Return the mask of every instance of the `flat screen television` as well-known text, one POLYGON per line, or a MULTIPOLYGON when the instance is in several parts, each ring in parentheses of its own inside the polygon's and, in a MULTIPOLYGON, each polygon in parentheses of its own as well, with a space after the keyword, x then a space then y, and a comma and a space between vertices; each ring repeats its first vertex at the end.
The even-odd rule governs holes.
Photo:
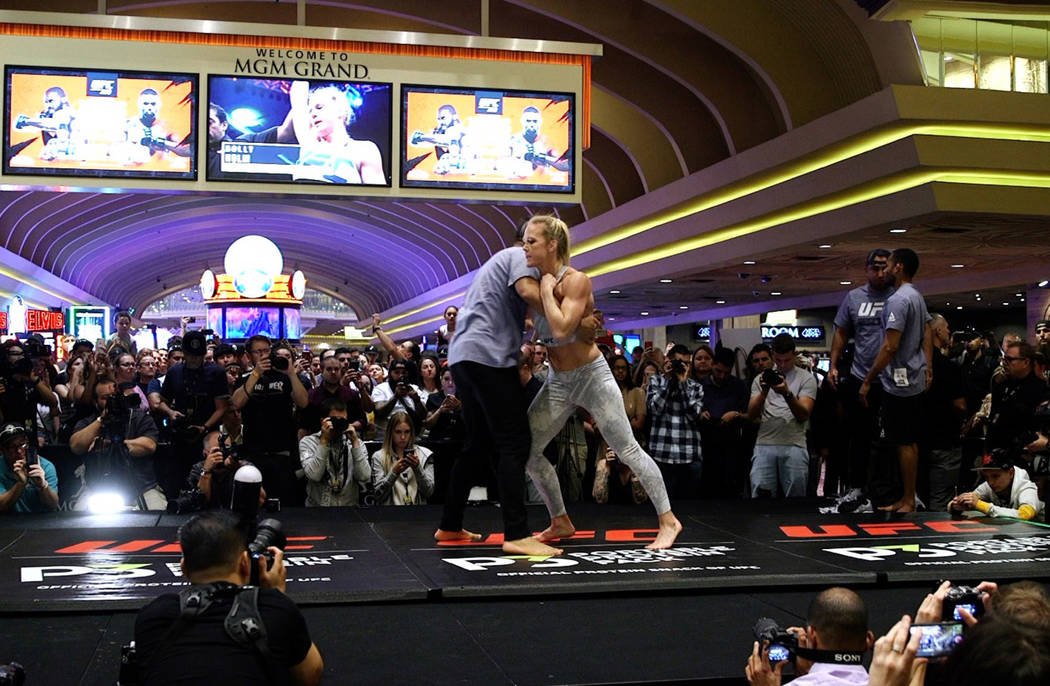
POLYGON ((280 307, 261 307, 239 306, 238 307, 225 307, 225 330, 223 338, 234 339, 245 339, 255 335, 263 335, 277 339, 282 337, 280 322, 280 307))
POLYGON ((208 75, 209 127, 206 169, 206 179, 212 181, 250 181, 378 186, 390 186, 390 172, 392 85, 388 83, 290 80, 208 75))
POLYGON ((541 92, 404 85, 402 89, 401 153, 400 184, 407 187, 459 188, 473 190, 510 190, 573 193, 575 189, 574 148, 575 96, 571 93, 541 92))
POLYGON ((15 66, 5 67, 5 94, 3 160, 4 174, 184 179, 196 180, 196 140, 198 79, 196 74, 15 66))

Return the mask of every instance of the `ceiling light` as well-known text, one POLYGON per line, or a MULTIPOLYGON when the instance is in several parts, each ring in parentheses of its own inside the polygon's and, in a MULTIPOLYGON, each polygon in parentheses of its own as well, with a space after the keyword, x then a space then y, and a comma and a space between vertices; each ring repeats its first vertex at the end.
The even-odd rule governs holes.
POLYGON ((845 280, 844 281, 840 281, 840 285, 851 285, 853 281, 845 280))
POLYGON ((817 247, 820 249, 829 249, 833 246, 830 244, 821 244, 817 247))
POLYGON ((668 279, 667 278, 663 279, 660 279, 659 282, 665 284, 671 283, 673 282, 672 279, 668 279))
POLYGON ((773 296, 778 296, 782 295, 782 292, 778 291, 777 291, 770 292, 770 295, 773 296))
MULTIPOLYGON (((752 265, 756 264, 756 261, 752 260, 747 260, 742 263, 745 265, 752 265)), ((1040 284, 1041 286, 1045 285, 1046 282, 1042 283, 1044 284, 1040 284)))
POLYGON ((1007 306, 1010 304, 1007 302, 1003 302, 1002 304, 1003 306, 1007 306))
POLYGON ((686 306, 682 305, 684 306, 679 306, 679 309, 682 310, 687 310, 688 308, 688 306, 686 306))
POLYGON ((959 305, 961 306, 956 306, 957 311, 958 310, 962 310, 963 308, 963 306, 959 305))
POLYGON ((951 264, 950 266, 953 268, 964 268, 965 266, 966 265, 959 263, 955 263, 957 264, 951 264))
POLYGON ((899 234, 906 233, 908 229, 902 228, 894 228, 889 230, 890 233, 899 234))
POLYGON ((716 304, 725 304, 726 302, 726 301, 722 299, 715 300, 716 304))
POLYGON ((610 290, 609 293, 612 294, 619 294, 622 292, 619 290, 610 290))
POLYGON ((1050 285, 1050 280, 1043 280, 1038 283, 1038 287, 1043 288, 1045 288, 1049 283, 1050 285))
POLYGON ((639 314, 642 316, 648 316, 649 314, 649 312, 647 311, 643 311, 639 314))
POLYGON ((945 62, 949 62, 953 60, 953 56, 949 54, 945 54, 944 56, 944 60, 945 62))

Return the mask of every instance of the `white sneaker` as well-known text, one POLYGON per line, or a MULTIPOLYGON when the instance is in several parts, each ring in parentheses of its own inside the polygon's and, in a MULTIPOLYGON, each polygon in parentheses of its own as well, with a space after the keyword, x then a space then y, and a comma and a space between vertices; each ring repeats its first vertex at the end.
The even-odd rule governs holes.
POLYGON ((847 501, 859 500, 863 494, 862 489, 858 488, 853 488, 846 493, 840 496, 835 499, 835 504, 840 505, 847 501))

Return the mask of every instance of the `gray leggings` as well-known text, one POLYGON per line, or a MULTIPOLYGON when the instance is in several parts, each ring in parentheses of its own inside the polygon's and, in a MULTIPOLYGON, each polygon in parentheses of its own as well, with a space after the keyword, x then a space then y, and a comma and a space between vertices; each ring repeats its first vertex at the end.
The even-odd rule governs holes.
POLYGON ((526 468, 529 475, 542 497, 552 518, 567 514, 556 471, 542 452, 545 447, 561 429, 576 407, 581 407, 590 413, 603 437, 622 462, 636 474, 659 515, 671 510, 666 489, 660 472, 652 458, 641 448, 634 436, 623 406, 622 395, 605 359, 600 356, 593 361, 575 369, 562 372, 550 368, 546 381, 529 408, 529 422, 531 433, 531 452, 526 468))

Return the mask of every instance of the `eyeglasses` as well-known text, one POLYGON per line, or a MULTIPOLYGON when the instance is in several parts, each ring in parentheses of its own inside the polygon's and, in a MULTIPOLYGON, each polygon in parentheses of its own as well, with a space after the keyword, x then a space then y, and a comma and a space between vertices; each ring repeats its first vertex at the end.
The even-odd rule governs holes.
POLYGON ((136 362, 123 362, 125 363, 120 363, 119 366, 132 368, 136 366, 136 362))
POLYGON ((1026 359, 1028 358, 1020 357, 1013 357, 1005 355, 1004 355, 1002 359, 1006 362, 1021 361, 1026 359))
POLYGON ((8 450, 14 452, 25 450, 28 446, 28 442, 24 441, 19 443, 15 443, 4 446, 4 450, 8 450))

